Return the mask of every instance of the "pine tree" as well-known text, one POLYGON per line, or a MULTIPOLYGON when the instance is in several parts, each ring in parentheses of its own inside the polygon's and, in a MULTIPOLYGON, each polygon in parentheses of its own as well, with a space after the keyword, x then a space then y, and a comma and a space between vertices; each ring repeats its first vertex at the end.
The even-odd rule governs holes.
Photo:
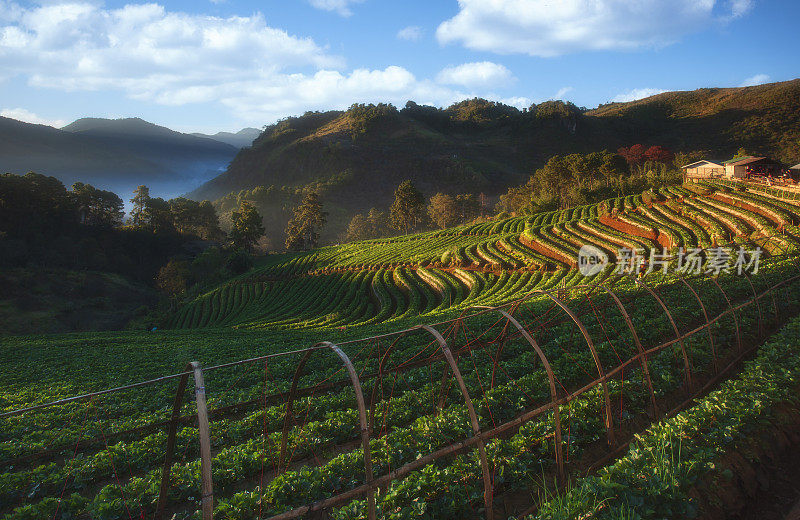
POLYGON ((395 198, 390 210, 390 216, 391 226, 398 231, 404 231, 404 234, 408 234, 410 230, 416 229, 418 225, 424 221, 425 213, 425 200, 423 196, 415 187, 410 180, 406 180, 399 185, 394 194, 395 198))
POLYGON ((253 246, 265 232, 261 215, 257 212, 256 208, 248 201, 242 200, 238 210, 231 213, 232 228, 230 235, 234 245, 242 248, 248 251, 252 251, 253 246))
POLYGON ((459 219, 459 214, 458 207, 454 198, 448 194, 438 193, 432 196, 427 207, 428 214, 431 220, 442 229, 455 225, 459 219))
POLYGON ((133 205, 130 215, 131 215, 131 224, 136 227, 143 227, 147 224, 146 215, 146 209, 150 200, 149 187, 140 184, 134 192, 134 196, 130 201, 133 205))
POLYGON ((294 214, 292 219, 288 223, 286 231, 287 236, 285 244, 286 248, 290 250, 304 250, 316 247, 318 242, 319 236, 318 232, 327 222, 327 212, 322 211, 322 205, 316 192, 310 192, 304 198, 300 205, 294 209, 294 214))

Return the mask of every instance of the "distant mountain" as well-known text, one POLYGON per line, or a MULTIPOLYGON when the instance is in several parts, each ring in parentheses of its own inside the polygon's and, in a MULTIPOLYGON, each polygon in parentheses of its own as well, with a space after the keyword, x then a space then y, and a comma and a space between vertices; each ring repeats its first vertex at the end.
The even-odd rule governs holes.
POLYGON ((181 133, 137 118, 114 119, 82 118, 64 127, 61 130, 92 138, 96 142, 101 142, 119 149, 124 149, 155 162, 164 164, 180 174, 180 169, 187 163, 218 162, 222 159, 229 160, 238 152, 236 147, 213 139, 181 133))
MULTIPOLYGON (((800 160, 800 79, 786 82, 745 88, 703 89, 691 92, 671 92, 628 103, 612 103, 587 112, 559 101, 548 101, 524 110, 480 99, 468 100, 444 109, 409 104, 400 111, 389 105, 357 105, 347 111, 310 112, 300 117, 289 118, 266 128, 250 147, 240 151, 225 172, 191 193, 194 198, 211 200, 244 190, 273 186, 269 196, 274 200, 275 210, 268 219, 277 230, 282 230, 288 215, 283 207, 292 203, 292 192, 310 185, 319 190, 331 215, 325 234, 329 240, 343 230, 350 216, 373 207, 388 208, 395 188, 403 179, 411 179, 428 197, 438 191, 484 193, 491 198, 522 182, 552 155, 620 148, 636 143, 663 145, 675 151, 706 151, 713 157, 731 156, 742 145, 751 153, 765 154, 793 164, 800 160)), ((280 241, 280 231, 273 230, 272 241, 280 241)), ((217 205, 226 211, 229 201, 217 205)))
POLYGON ((125 199, 138 184, 148 184, 155 195, 172 196, 188 191, 216 175, 225 168, 238 151, 236 147, 211 139, 181 133, 135 118, 113 120, 90 118, 80 119, 59 130, 48 126, 31 124, 0 117, 0 171, 20 174, 32 171, 57 177, 68 186, 77 181, 87 182, 116 192, 125 199))
POLYGON ((254 128, 245 128, 235 133, 227 132, 221 132, 211 135, 199 133, 193 133, 191 135, 213 139, 240 148, 250 147, 255 139, 261 134, 261 130, 254 128))

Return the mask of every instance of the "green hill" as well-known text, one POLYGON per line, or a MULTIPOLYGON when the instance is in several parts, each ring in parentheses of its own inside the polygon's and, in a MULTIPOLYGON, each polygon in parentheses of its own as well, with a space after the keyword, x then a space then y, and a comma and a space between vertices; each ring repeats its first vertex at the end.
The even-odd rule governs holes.
MULTIPOLYGON (((630 103, 612 103, 587 112, 556 100, 520 109, 479 99, 465 101, 442 110, 409 102, 401 111, 389 105, 356 105, 347 111, 315 112, 286 119, 267 128, 251 147, 240 151, 225 172, 191 193, 192 198, 212 200, 261 186, 283 191, 283 196, 274 198, 268 220, 276 243, 290 215, 284 210, 294 202, 291 192, 311 186, 321 191, 332 220, 325 232, 328 239, 338 236, 354 213, 367 211, 371 207, 388 208, 394 188, 404 179, 411 179, 427 197, 437 192, 486 194, 490 199, 523 182, 552 155, 611 150, 637 143, 666 146, 674 151, 703 151, 718 157, 730 156, 741 146, 754 153, 763 153, 794 164, 800 157, 797 146, 800 135, 800 80, 754 87, 666 93, 630 103)), ((224 211, 230 211, 231 195, 226 203, 217 204, 224 211)))
POLYGON ((800 159, 800 78, 791 81, 739 88, 708 88, 683 92, 668 92, 628 103, 610 103, 588 112, 586 116, 602 119, 611 132, 626 139, 641 139, 667 146, 677 151, 706 150, 716 157, 732 156, 740 146, 753 153, 764 154, 793 165, 800 159))
POLYGON ((188 303, 168 321, 169 328, 228 327, 286 329, 377 324, 422 316, 430 321, 434 315, 479 305, 496 305, 538 290, 581 284, 587 280, 577 269, 578 250, 589 243, 607 255, 612 271, 621 247, 641 251, 643 260, 649 259, 651 252, 686 250, 735 243, 750 251, 760 247, 766 255, 780 255, 800 249, 800 208, 753 188, 749 191, 734 190, 721 181, 699 185, 676 186, 579 207, 387 239, 378 239, 322 248, 310 252, 269 256, 257 269, 232 280, 188 303))

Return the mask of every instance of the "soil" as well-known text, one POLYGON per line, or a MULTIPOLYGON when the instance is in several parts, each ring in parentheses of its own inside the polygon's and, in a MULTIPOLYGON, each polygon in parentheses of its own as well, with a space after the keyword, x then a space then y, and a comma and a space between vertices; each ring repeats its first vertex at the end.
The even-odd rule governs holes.
POLYGON ((754 496, 747 499, 744 506, 738 513, 728 516, 728 520, 791 520, 788 515, 800 502, 800 443, 794 443, 772 460, 767 459, 762 461, 755 470, 755 478, 758 485, 754 496))
POLYGON ((778 411, 779 420, 773 420, 771 426, 759 436, 751 440, 737 451, 730 451, 720 460, 713 475, 709 475, 691 494, 700 501, 701 520, 798 520, 788 515, 800 504, 800 413, 792 406, 782 406, 778 411), (729 473, 729 479, 721 476, 726 469, 729 473))

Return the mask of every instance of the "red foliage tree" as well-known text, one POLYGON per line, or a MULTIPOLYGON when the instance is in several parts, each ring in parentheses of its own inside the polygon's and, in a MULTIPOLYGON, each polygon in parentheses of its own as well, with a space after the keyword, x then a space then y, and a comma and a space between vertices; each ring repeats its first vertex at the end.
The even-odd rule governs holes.
POLYGON ((670 162, 674 159, 674 154, 669 150, 660 146, 652 146, 644 152, 644 154, 647 160, 665 163, 670 162))
POLYGON ((622 147, 618 149, 618 154, 624 158, 630 165, 637 165, 643 163, 646 159, 645 155, 646 149, 642 144, 635 144, 629 147, 622 147))

